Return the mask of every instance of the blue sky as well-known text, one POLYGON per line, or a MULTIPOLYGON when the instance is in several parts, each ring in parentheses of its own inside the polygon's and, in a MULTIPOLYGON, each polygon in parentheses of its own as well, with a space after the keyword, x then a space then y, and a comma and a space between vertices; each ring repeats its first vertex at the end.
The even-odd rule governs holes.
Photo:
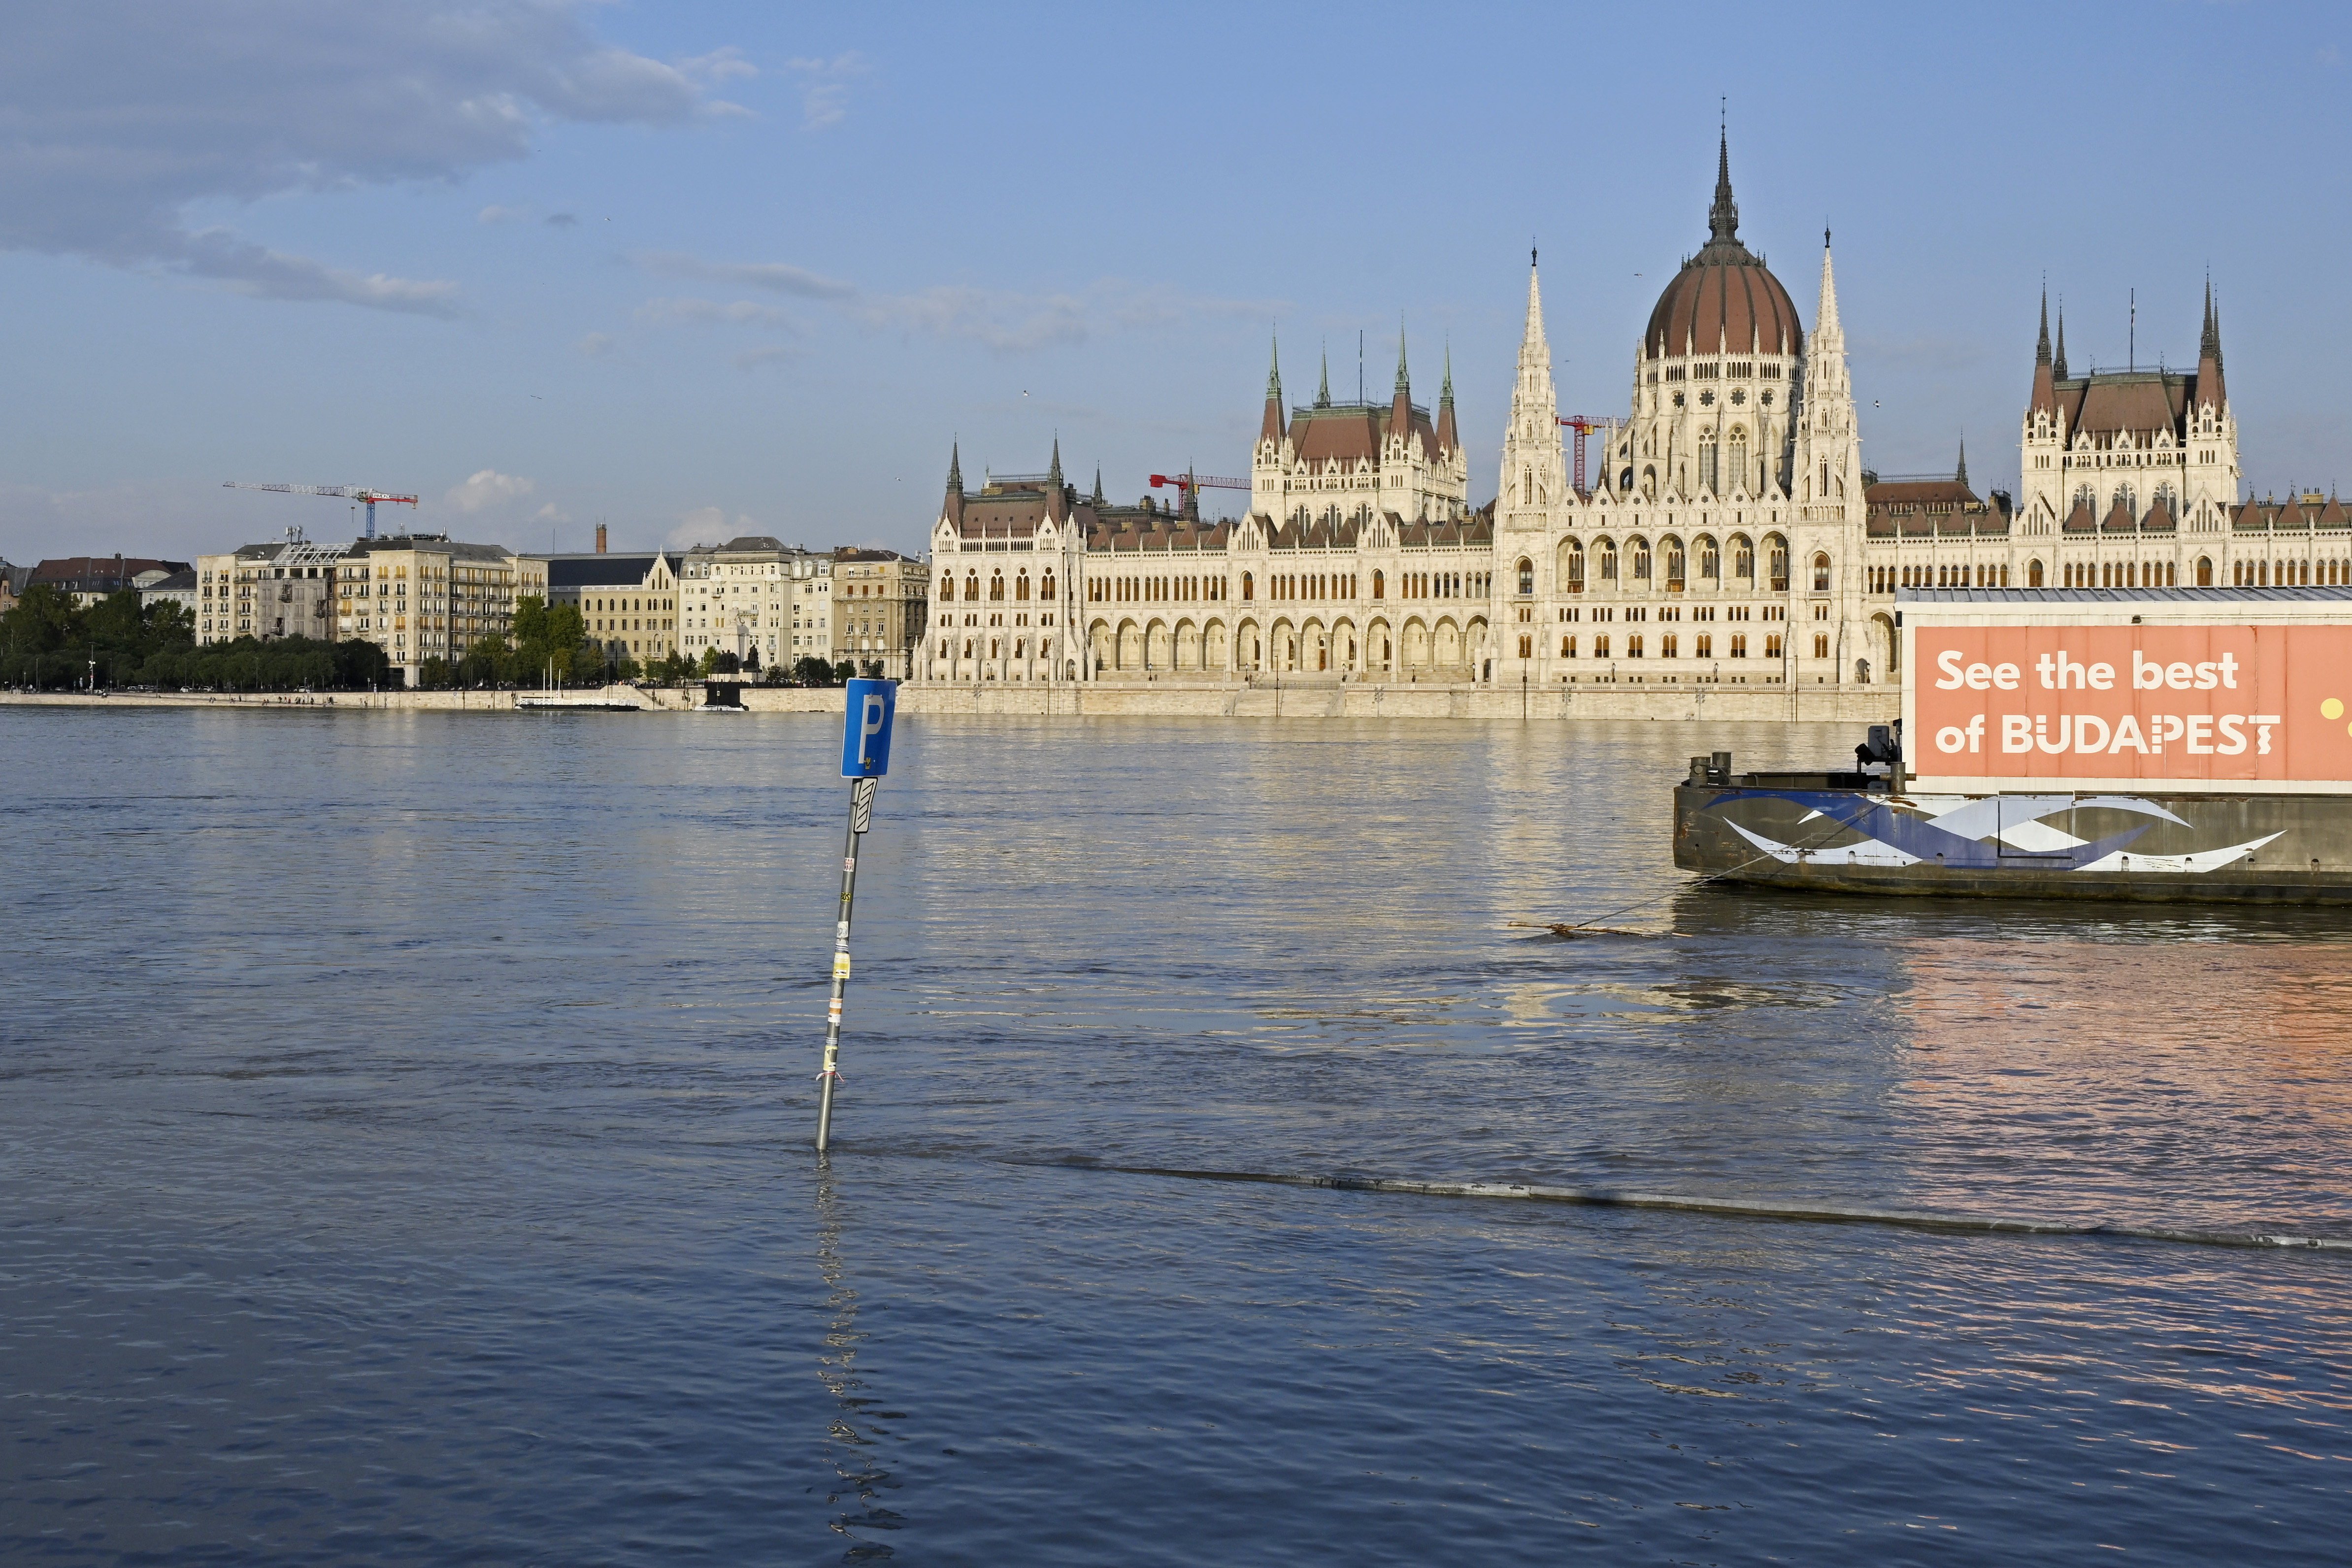
POLYGON ((1945 468, 1963 430, 1979 485, 2013 481, 2041 279, 2063 299, 2074 365, 2125 362, 2129 290, 2139 297, 2137 358, 2194 361, 2203 277, 2212 271, 2250 482, 2258 493, 2347 478, 2346 134, 2347 11, 2274 5, 1875 7, 842 7, 482 0, 388 6, 316 0, 18 1, 0 25, 0 555, 19 562, 86 550, 191 556, 303 526, 330 538, 352 524, 341 502, 221 489, 229 478, 415 490, 419 525, 522 547, 582 548, 600 518, 621 548, 765 531, 808 543, 921 548, 955 438, 968 474, 1040 469, 1057 432, 1068 468, 1130 500, 1155 468, 1245 474, 1272 327, 1280 326, 1286 390, 1305 399, 1328 341, 1335 390, 1353 390, 1360 331, 1373 391, 1385 394, 1402 319, 1419 399, 1433 402, 1449 343, 1475 500, 1489 498, 1535 238, 1564 412, 1622 413, 1640 324, 1680 259, 1705 239, 1719 100, 1727 100, 1742 237, 1767 256, 1811 322, 1823 222, 1832 225, 1867 462, 1889 473, 1945 468))

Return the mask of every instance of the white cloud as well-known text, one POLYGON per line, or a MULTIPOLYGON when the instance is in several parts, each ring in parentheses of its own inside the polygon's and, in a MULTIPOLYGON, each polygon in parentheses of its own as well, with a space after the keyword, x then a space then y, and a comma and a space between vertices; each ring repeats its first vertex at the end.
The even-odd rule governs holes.
POLYGON ((593 332, 581 339, 578 346, 581 353, 587 357, 599 357, 607 353, 614 347, 614 340, 609 333, 593 332))
POLYGON ((677 252, 642 253, 632 258, 643 268, 659 274, 740 285, 803 298, 843 300, 857 297, 856 286, 783 263, 715 263, 677 252))
POLYGON ((529 154, 536 127, 549 121, 666 125, 736 109, 709 97, 705 85, 732 73, 698 63, 698 75, 603 42, 587 24, 587 0, 432 0, 399 5, 354 0, 15 0, 0 70, 0 248, 84 257, 110 265, 184 272, 263 296, 443 315, 456 313, 455 284, 349 269, 269 250, 216 227, 193 228, 186 215, 197 203, 250 203, 274 195, 455 179, 529 154))
POLYGON ((688 323, 732 323, 793 330, 794 324, 786 313, 775 307, 747 300, 738 300, 726 303, 698 298, 661 298, 649 300, 637 310, 638 319, 650 324, 688 323))
POLYGON ((723 507, 709 505, 682 513, 665 542, 670 547, 684 547, 698 543, 722 543, 731 538, 766 533, 766 529, 746 514, 737 513, 730 525, 723 507))
POLYGON ((477 216, 478 223, 487 226, 519 221, 528 216, 526 208, 490 205, 480 208, 477 216))
POLYGON ((717 84, 731 79, 747 79, 756 78, 760 73, 735 46, 726 46, 709 54, 678 61, 678 68, 683 74, 695 80, 717 84))
POLYGON ((476 472, 461 484, 448 489, 444 498, 446 504, 469 515, 504 507, 530 496, 535 489, 535 482, 528 478, 502 474, 492 468, 485 468, 476 472))
MULTIPOLYGON (((1032 294, 961 285, 938 285, 909 294, 878 293, 789 264, 712 262, 683 253, 643 253, 632 258, 641 268, 662 275, 730 283, 829 303, 859 326, 976 343, 1001 355, 1087 341, 1106 331, 1166 330, 1195 320, 1240 318, 1271 321, 1285 308, 1281 301, 1226 300, 1182 295, 1163 286, 1139 286, 1116 279, 1102 279, 1080 291, 1032 294)), ((700 309, 699 320, 768 322, 742 301, 723 309, 706 301, 656 300, 640 309, 641 317, 655 321, 687 305, 700 309), (722 317, 721 309, 744 313, 722 317)))
POLYGON ((845 119, 851 80, 866 74, 867 67, 862 58, 853 50, 829 59, 798 58, 789 61, 787 68, 802 80, 804 129, 824 130, 845 119))

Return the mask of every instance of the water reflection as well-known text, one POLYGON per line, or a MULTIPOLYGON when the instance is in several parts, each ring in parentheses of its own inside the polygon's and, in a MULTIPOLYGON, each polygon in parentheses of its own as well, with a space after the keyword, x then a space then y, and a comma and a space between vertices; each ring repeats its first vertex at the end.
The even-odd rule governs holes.
POLYGON ((881 1463, 880 1446, 892 1436, 887 1422, 903 1416, 874 1408, 878 1403, 863 1392, 866 1384, 857 1367, 858 1347, 866 1336, 857 1324, 858 1296, 842 1253, 845 1217, 830 1157, 817 1155, 814 1201, 819 1275, 826 1289, 827 1324, 818 1359, 818 1375, 839 1407, 827 1427, 827 1450, 837 1479, 836 1488, 826 1495, 827 1506, 839 1508, 831 1528, 850 1540, 843 1562, 874 1562, 894 1556, 894 1548, 872 1538, 868 1532, 898 1531, 905 1522, 901 1515, 883 1504, 883 1493, 897 1490, 899 1483, 881 1463))

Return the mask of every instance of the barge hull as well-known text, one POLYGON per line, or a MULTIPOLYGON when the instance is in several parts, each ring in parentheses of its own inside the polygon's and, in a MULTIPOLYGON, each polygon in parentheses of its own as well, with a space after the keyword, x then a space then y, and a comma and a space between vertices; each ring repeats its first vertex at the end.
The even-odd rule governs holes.
POLYGON ((1922 795, 1858 787, 1844 775, 1748 777, 1723 783, 1684 783, 1675 792, 1674 840, 1676 867, 1715 879, 1810 890, 1889 896, 1944 896, 2293 905, 2352 905, 2352 798, 2330 795, 2178 793, 2137 794, 1922 795))

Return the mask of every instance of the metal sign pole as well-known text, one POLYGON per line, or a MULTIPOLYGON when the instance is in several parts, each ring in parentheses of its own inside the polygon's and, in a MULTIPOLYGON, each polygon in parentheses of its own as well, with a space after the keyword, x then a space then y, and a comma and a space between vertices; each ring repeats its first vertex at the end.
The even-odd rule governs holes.
POLYGON ((862 837, 870 829, 873 805, 879 779, 887 772, 897 683, 889 680, 863 679, 848 681, 845 692, 842 775, 854 781, 845 847, 825 1045, 820 1074, 820 1110, 815 1148, 821 1154, 828 1149, 835 1089, 841 1079, 838 1069, 841 1026, 851 964, 849 946, 857 855, 862 837))
POLYGON ((849 825, 845 838, 826 1039, 820 1075, 821 1099, 816 1149, 823 1153, 828 1145, 835 1085, 839 1080, 838 1066, 840 1036, 846 988, 851 971, 849 942, 859 840, 870 827, 872 806, 878 781, 873 778, 860 778, 852 784, 849 825))

